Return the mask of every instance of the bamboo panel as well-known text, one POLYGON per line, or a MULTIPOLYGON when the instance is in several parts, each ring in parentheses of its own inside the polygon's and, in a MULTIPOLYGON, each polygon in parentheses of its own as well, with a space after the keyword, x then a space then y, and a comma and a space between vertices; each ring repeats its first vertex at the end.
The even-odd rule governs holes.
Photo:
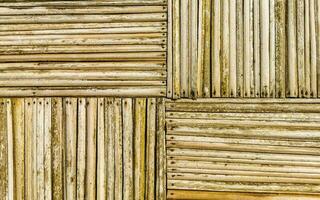
POLYGON ((9 2, 0 2, 0 70, 0 86, 1 90, 0 96, 68 96, 71 92, 78 96, 122 96, 129 97, 140 96, 165 96, 167 56, 167 16, 168 8, 166 0, 122 1, 40 1, 9 2), (136 89, 144 90, 142 95, 136 89))
POLYGON ((300 0, 287 1, 283 0, 241 0, 237 1, 229 0, 224 1, 220 0, 186 1, 172 1, 172 9, 167 11, 172 15, 168 20, 169 27, 173 28, 168 33, 168 38, 174 38, 168 42, 173 46, 168 46, 168 57, 173 58, 173 71, 168 71, 168 76, 173 84, 168 84, 167 97, 176 99, 182 98, 233 97, 280 98, 288 97, 301 98, 318 98, 319 84, 319 64, 318 60, 319 40, 319 2, 312 0, 308 1, 300 0), (188 22, 190 29, 185 29, 188 22))
POLYGON ((9 199, 110 199, 165 199, 165 164, 164 103, 163 99, 147 98, 139 98, 135 99, 127 98, 57 98, 26 98, 0 99, 1 147, 1 195, 9 199))
MULTIPOLYGON (((166 101, 166 125, 167 179, 168 199, 210 199, 216 197, 209 191, 238 192, 279 193, 310 194, 320 194, 320 184, 319 180, 320 174, 320 155, 318 151, 320 144, 319 136, 320 130, 320 102, 317 98, 312 100, 294 99, 289 100, 277 99, 209 99, 166 101)), ((286 197, 278 197, 285 199, 291 197, 290 195, 286 197)))

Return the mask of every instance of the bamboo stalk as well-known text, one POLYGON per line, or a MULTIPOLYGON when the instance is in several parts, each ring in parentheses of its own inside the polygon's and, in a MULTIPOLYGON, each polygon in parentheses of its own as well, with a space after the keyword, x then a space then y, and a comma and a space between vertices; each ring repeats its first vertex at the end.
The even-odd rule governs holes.
POLYGON ((237 45, 236 56, 236 78, 237 92, 236 96, 239 97, 243 97, 244 95, 244 45, 244 2, 243 0, 240 0, 236 1, 236 41, 237 45))
POLYGON ((204 70, 204 62, 205 42, 205 28, 206 30, 205 23, 205 12, 206 0, 202 1, 200 1, 202 0, 198 1, 198 14, 197 19, 198 23, 197 32, 197 40, 198 38, 197 45, 197 68, 197 72, 195 75, 196 80, 197 96, 202 98, 203 94, 203 86, 204 82, 203 78, 204 78, 203 74, 204 70))
POLYGON ((284 98, 286 95, 286 86, 285 84, 287 80, 286 77, 285 66, 286 68, 286 45, 287 47, 286 40, 286 1, 284 0, 276 0, 275 3, 275 18, 276 36, 275 40, 276 44, 275 55, 276 61, 275 59, 276 73, 276 97, 279 97, 284 98))
POLYGON ((8 159, 7 157, 8 167, 8 198, 9 200, 13 200, 16 196, 15 193, 14 189, 15 191, 14 184, 15 186, 14 171, 14 154, 13 127, 13 118, 12 107, 12 103, 11 99, 7 99, 6 102, 7 105, 6 106, 7 110, 6 111, 7 124, 8 150, 8 159))
MULTIPOLYGON (((263 71, 262 73, 262 68, 266 67, 262 65, 261 60, 263 56, 262 53, 262 46, 261 46, 263 41, 259 41, 262 39, 262 25, 260 22, 260 20, 262 12, 260 13, 260 0, 254 0, 253 3, 253 44, 254 74, 254 93, 253 97, 259 97, 263 94, 260 93, 263 91, 261 87, 262 80, 262 76, 264 76, 263 71)), ((264 11, 267 8, 263 8, 264 11)), ((262 6, 262 1, 261 4, 262 6)))
POLYGON ((191 37, 190 42, 190 50, 191 52, 189 53, 190 57, 190 71, 189 69, 190 74, 189 75, 190 79, 190 83, 189 90, 190 88, 190 93, 189 93, 191 98, 195 98, 198 97, 198 81, 197 77, 199 69, 198 68, 198 17, 198 6, 199 0, 195 0, 190 2, 190 30, 191 37))
POLYGON ((51 104, 52 106, 51 98, 45 98, 43 103, 44 103, 44 154, 44 185, 45 199, 51 200, 52 198, 52 153, 52 124, 51 120, 52 112, 51 108, 52 110, 51 104))
POLYGON ((254 97, 255 96, 254 91, 255 93, 255 71, 254 50, 255 50, 254 45, 254 24, 255 20, 254 11, 254 0, 250 0, 250 9, 249 28, 249 33, 250 51, 249 64, 250 82, 250 97, 254 97))
POLYGON ((315 97, 317 97, 317 56, 316 29, 316 25, 315 6, 315 2, 314 0, 310 0, 310 37, 311 43, 310 54, 311 52, 310 58, 311 56, 310 67, 310 79, 311 85, 310 92, 310 96, 314 98, 315 97))
POLYGON ((130 99, 123 99, 122 101, 123 117, 123 146, 124 144, 123 153, 123 170, 124 174, 123 185, 123 195, 124 199, 132 199, 134 198, 133 177, 133 130, 133 115, 132 113, 133 109, 132 104, 132 100, 130 99))
POLYGON ((122 190, 123 192, 123 155, 122 151, 123 145, 123 141, 122 120, 122 114, 121 116, 122 110, 121 99, 117 98, 116 97, 114 104, 115 108, 114 112, 114 116, 113 120, 115 124, 115 167, 116 165, 115 169, 115 198, 118 199, 122 199, 123 195, 122 190))
MULTIPOLYGON (((25 141, 25 155, 24 153, 25 159, 25 187, 25 199, 29 200, 33 199, 32 195, 35 188, 33 188, 33 181, 32 162, 33 164, 32 156, 33 148, 32 150, 33 143, 32 139, 33 135, 34 134, 32 125, 34 120, 32 114, 32 99, 28 98, 26 98, 25 100, 24 98, 25 109, 24 113, 25 131, 24 137, 25 141)), ((0 109, 1 109, 1 105, 0 104, 0 109)), ((1 110, 0 111, 0 116, 1 114, 1 110)))
POLYGON ((86 143, 86 137, 87 139, 86 131, 87 127, 86 118, 87 115, 86 110, 86 99, 84 98, 79 98, 78 101, 78 122, 77 143, 77 199, 82 200, 84 200, 85 196, 85 185, 86 165, 86 150, 87 152, 86 143))
POLYGON ((110 199, 114 199, 115 195, 115 167, 116 169, 114 154, 115 156, 115 134, 114 136, 116 126, 115 125, 114 121, 120 119, 115 119, 115 100, 112 98, 108 98, 110 99, 105 99, 105 117, 106 123, 108 128, 105 128, 105 139, 107 146, 106 148, 105 146, 105 152, 106 150, 108 156, 107 157, 108 162, 107 163, 107 185, 107 198, 110 199))
POLYGON ((244 85, 244 97, 250 97, 250 59, 251 55, 250 52, 251 48, 250 31, 250 4, 251 0, 244 0, 243 11, 244 14, 243 15, 244 20, 243 24, 244 30, 243 36, 244 34, 243 50, 244 48, 243 57, 243 61, 244 85))
MULTIPOLYGON (((107 170, 107 163, 109 164, 105 159, 106 157, 108 162, 109 160, 107 156, 112 153, 108 151, 106 151, 107 146, 112 146, 108 142, 110 138, 106 138, 107 135, 104 133, 108 131, 106 130, 105 129, 105 107, 104 103, 105 103, 103 98, 98 98, 97 103, 97 156, 97 189, 96 187, 97 193, 97 199, 101 200, 105 199, 107 191, 107 182, 108 178, 107 175, 109 174, 107 170)), ((107 127, 107 129, 109 128, 111 127, 107 127)))
POLYGON ((44 107, 45 103, 44 102, 44 98, 41 98, 37 100, 37 112, 36 133, 36 165, 37 185, 37 198, 40 199, 44 199, 45 195, 44 180, 44 131, 45 127, 44 126, 45 114, 44 107))
POLYGON ((237 15, 236 0, 230 0, 229 3, 229 12, 230 28, 229 26, 230 36, 229 43, 230 47, 229 49, 230 67, 229 74, 230 72, 229 82, 230 80, 228 92, 230 97, 236 97, 237 93, 237 80, 236 76, 237 66, 237 32, 236 19, 237 15))
POLYGON ((80 15, 56 15, 53 17, 49 15, 19 16, 2 16, 0 20, 0 24, 17 24, 50 23, 96 23, 101 22, 99 23, 114 22, 140 22, 144 21, 148 22, 159 21, 166 21, 166 15, 161 13, 148 13, 138 14, 117 14, 104 15, 100 14, 80 15))
POLYGON ((210 56, 211 40, 211 8, 212 8, 211 4, 211 0, 205 0, 204 3, 204 8, 203 12, 204 20, 204 44, 203 49, 204 47, 203 62, 203 78, 202 76, 203 82, 203 89, 202 87, 203 93, 202 97, 210 97, 211 85, 211 77, 210 72, 211 60, 210 56))
POLYGON ((310 32, 310 0, 306 0, 304 5, 305 7, 305 15, 304 13, 305 25, 304 27, 305 31, 305 73, 305 97, 310 97, 311 89, 311 54, 310 49, 311 51, 310 45, 311 41, 310 32))
POLYGON ((173 94, 173 76, 172 78, 173 72, 173 23, 172 25, 173 19, 173 0, 168 0, 168 36, 167 41, 168 39, 167 48, 167 88, 166 95, 168 98, 172 98, 173 94))
MULTIPOLYGON (((317 58, 318 58, 320 57, 320 3, 318 0, 316 3, 316 11, 317 9, 316 20, 317 24, 316 25, 316 34, 317 50, 317 58)), ((320 70, 319 68, 320 64, 320 60, 318 59, 317 60, 317 79, 318 97, 320 97, 320 70)))
POLYGON ((220 79, 221 75, 220 74, 220 46, 221 48, 220 39, 220 26, 221 28, 220 21, 220 7, 221 1, 219 0, 214 0, 213 2, 213 6, 212 11, 213 9, 213 13, 212 28, 212 39, 212 70, 212 97, 220 97, 221 86, 220 79))
POLYGON ((183 0, 185 1, 181 1, 181 25, 180 29, 181 33, 181 58, 180 62, 181 70, 181 92, 180 90, 181 97, 188 97, 189 85, 188 81, 189 77, 189 51, 190 53, 189 44, 189 16, 189 10, 190 2, 187 0, 183 0))
POLYGON ((270 6, 269 0, 262 0, 260 3, 260 8, 261 34, 261 91, 261 96, 264 97, 269 97, 270 95, 270 51, 269 53, 270 46, 269 42, 270 36, 269 31, 270 19, 269 21, 270 11, 270 6))
POLYGON ((6 99, 2 98, 0 100, 0 154, 3 156, 0 156, 0 176, 2 177, 0 181, 0 194, 3 198, 8 199, 9 197, 9 182, 8 171, 9 171, 8 164, 9 166, 8 159, 8 151, 9 149, 8 144, 8 140, 7 123, 7 104, 6 99))
POLYGON ((134 13, 154 13, 165 12, 167 7, 163 6, 109 6, 102 6, 96 7, 87 7, 77 8, 77 7, 70 9, 71 8, 59 9, 52 7, 34 7, 22 9, 18 9, 14 7, 4 7, 0 8, 0 15, 11 15, 9 16, 15 15, 19 16, 20 15, 44 15, 77 14, 88 14, 86 13, 95 14, 111 14, 134 13))
POLYGON ((38 156, 37 149, 37 131, 38 117, 38 100, 40 101, 39 99, 33 98, 32 101, 32 120, 33 118, 32 125, 32 159, 31 157, 32 163, 32 174, 33 180, 32 184, 33 189, 32 194, 33 199, 38 199, 38 188, 37 169, 37 154, 38 156))
POLYGON ((155 188, 154 190, 155 182, 155 165, 156 161, 155 159, 156 131, 156 99, 152 98, 147 100, 147 130, 146 137, 147 135, 146 146, 146 195, 147 193, 146 199, 151 200, 155 199, 155 188))
POLYGON ((176 99, 180 97, 180 66, 181 68, 180 61, 181 46, 180 39, 181 41, 180 24, 180 0, 175 0, 173 3, 173 42, 173 69, 173 94, 172 98, 176 99))
POLYGON ((276 12, 275 5, 275 0, 270 0, 269 9, 270 7, 270 14, 269 41, 269 50, 270 62, 269 60, 270 68, 270 78, 269 76, 270 82, 269 91, 270 97, 275 98, 276 92, 276 60, 275 62, 276 57, 275 52, 276 47, 275 38, 276 38, 275 19, 276 15, 275 10, 276 12))
MULTIPOLYGON (((296 0, 292 0, 294 1, 288 1, 288 17, 287 28, 288 26, 287 33, 288 41, 292 41, 288 43, 288 72, 287 76, 288 80, 288 87, 287 96, 290 97, 297 97, 298 84, 297 81, 297 66, 296 37, 296 0)), ((305 41, 309 41, 307 40, 308 36, 306 31, 305 37, 305 41)), ((306 68, 308 68, 307 63, 306 64, 306 68)), ((308 90, 307 88, 306 86, 306 90, 308 90)), ((306 23, 305 26, 307 25, 306 23)))
POLYGON ((166 168, 167 170, 166 163, 166 148, 165 127, 165 104, 164 99, 158 99, 157 102, 157 134, 156 138, 157 146, 157 172, 156 179, 157 183, 156 190, 157 188, 156 199, 158 200, 162 200, 166 199, 167 194, 166 191, 166 168))
POLYGON ((13 137, 12 135, 13 143, 13 160, 14 164, 13 168, 14 176, 14 194, 15 198, 20 199, 24 198, 25 186, 24 182, 25 178, 25 174, 24 172, 25 168, 24 165, 25 161, 24 150, 25 149, 24 132, 25 125, 24 120, 24 103, 23 99, 12 99, 11 102, 12 107, 13 131, 13 137))
POLYGON ((139 99, 141 98, 135 100, 135 120, 134 153, 134 169, 135 175, 134 173, 135 181, 134 179, 135 193, 135 199, 139 199, 144 200, 145 198, 145 176, 146 178, 145 172, 145 168, 146 164, 145 161, 146 131, 147 126, 146 121, 146 113, 147 109, 146 104, 146 99, 139 99))
POLYGON ((298 82, 299 92, 299 97, 304 97, 305 95, 305 43, 304 36, 305 32, 304 21, 304 11, 305 7, 304 5, 304 1, 300 0, 298 0, 297 5, 297 54, 298 74, 298 78, 299 84, 298 82))
POLYGON ((65 186, 63 178, 64 176, 65 163, 64 161, 65 147, 64 143, 65 143, 64 137, 65 139, 65 132, 63 129, 63 106, 62 99, 60 98, 52 98, 52 119, 51 117, 52 123, 52 178, 52 197, 54 200, 58 200, 63 198, 65 194, 64 186, 65 186))
POLYGON ((91 98, 87 99, 87 140, 86 138, 87 144, 87 153, 86 174, 86 185, 85 194, 86 198, 91 199, 95 199, 96 197, 96 164, 97 160, 96 155, 97 149, 96 151, 97 135, 97 126, 96 128, 97 120, 97 99, 95 98, 91 98))
POLYGON ((77 195, 77 184, 76 180, 77 166, 77 99, 73 98, 66 98, 65 101, 65 106, 66 112, 65 119, 66 125, 65 123, 66 139, 66 173, 65 171, 66 177, 65 176, 66 185, 66 199, 75 199, 77 195))
POLYGON ((229 96, 228 92, 229 88, 229 84, 230 62, 230 57, 229 52, 230 54, 230 49, 229 45, 230 43, 229 39, 230 35, 229 31, 230 27, 229 20, 229 1, 231 0, 226 0, 222 2, 222 22, 221 26, 222 36, 221 64, 221 82, 221 92, 223 97, 227 97, 229 96))

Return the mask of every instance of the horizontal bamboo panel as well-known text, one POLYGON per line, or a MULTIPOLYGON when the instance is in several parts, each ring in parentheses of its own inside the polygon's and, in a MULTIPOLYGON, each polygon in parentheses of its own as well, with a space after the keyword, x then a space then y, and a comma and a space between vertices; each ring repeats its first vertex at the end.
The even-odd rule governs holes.
POLYGON ((129 199, 164 199, 165 192, 164 153, 164 103, 162 99, 148 98, 71 98, 22 98, 0 99, 0 194, 5 199, 129 199))
POLYGON ((303 100, 295 99, 286 100, 280 99, 219 99, 180 100, 174 101, 170 100, 166 101, 166 124, 167 178, 168 198, 187 199, 201 199, 201 192, 190 195, 185 196, 190 191, 204 191, 203 196, 208 191, 274 193, 315 194, 320 194, 320 156, 319 152, 320 144, 320 101, 316 99, 303 100), (185 193, 179 190, 187 191, 185 193))
POLYGON ((167 0, 146 0, 140 1, 136 0, 92 1, 35 1, 0 2, 0 96, 109 96, 128 97, 151 96, 165 96, 166 86, 167 19, 167 0))
POLYGON ((320 2, 312 0, 262 0, 258 1, 252 0, 168 0, 168 74, 167 97, 176 99, 181 98, 224 97, 264 97, 282 98, 286 97, 317 98, 320 94, 320 41, 320 2))

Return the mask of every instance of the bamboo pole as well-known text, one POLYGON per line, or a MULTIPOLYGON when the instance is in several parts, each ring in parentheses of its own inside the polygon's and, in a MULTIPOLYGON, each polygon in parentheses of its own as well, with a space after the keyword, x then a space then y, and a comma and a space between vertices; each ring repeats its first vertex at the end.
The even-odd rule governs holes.
POLYGON ((250 37, 250 4, 251 0, 244 0, 244 97, 250 97, 250 59, 251 55, 250 52, 251 48, 250 37))
POLYGON ((221 24, 220 15, 220 7, 221 1, 219 0, 214 0, 212 8, 213 12, 212 29, 212 64, 211 68, 212 72, 212 97, 220 97, 221 86, 220 79, 221 75, 220 74, 220 46, 221 48, 220 39, 220 26, 221 28, 220 22, 221 24))
POLYGON ((13 132, 13 152, 14 168, 13 167, 14 174, 14 194, 15 198, 20 199, 24 198, 25 186, 24 179, 25 181, 25 172, 24 174, 25 166, 24 167, 25 159, 25 154, 24 156, 25 151, 24 130, 25 126, 24 119, 24 100, 22 99, 11 99, 12 106, 13 132))
MULTIPOLYGON (((32 156, 33 148, 32 150, 33 143, 32 138, 33 134, 34 134, 32 125, 34 120, 32 114, 32 99, 30 98, 26 98, 25 100, 24 98, 25 109, 24 113, 25 131, 24 137, 25 141, 25 155, 24 153, 25 159, 25 187, 25 199, 29 200, 33 199, 32 195, 35 188, 33 188, 33 181, 32 162, 33 164, 32 156)), ((1 104, 0 107, 1 109, 1 104)))
POLYGON ((189 85, 188 81, 189 77, 189 51, 190 53, 189 44, 189 16, 189 8, 190 4, 189 0, 185 0, 181 1, 181 25, 180 29, 181 33, 181 57, 180 61, 181 71, 181 92, 180 90, 181 97, 188 97, 189 85))
MULTIPOLYGON (((288 86, 287 97, 297 97, 298 84, 297 79, 297 66, 296 37, 296 0, 286 2, 288 3, 288 9, 287 20, 288 18, 287 27, 288 27, 287 32, 287 37, 289 42, 288 43, 288 48, 287 46, 288 52, 288 72, 287 70, 288 86)), ((306 42, 308 37, 306 32, 305 39, 306 42)), ((307 63, 306 64, 306 68, 308 68, 307 63)), ((305 26, 307 25, 306 23, 305 26)))
POLYGON ((286 77, 286 73, 285 69, 286 65, 286 45, 287 47, 286 40, 286 1, 284 0, 276 0, 275 3, 275 18, 276 36, 275 40, 276 44, 275 54, 276 62, 275 60, 276 70, 276 97, 280 98, 278 97, 284 98, 286 95, 286 88, 285 84, 287 80, 286 77))
POLYGON ((45 118, 44 103, 44 98, 39 98, 36 103, 37 109, 36 133, 36 166, 37 186, 37 198, 40 199, 44 199, 45 194, 44 181, 44 128, 45 130, 44 123, 45 118))
POLYGON ((65 142, 66 148, 66 169, 65 167, 66 173, 65 171, 66 177, 65 176, 66 185, 66 199, 75 199, 77 195, 77 184, 76 180, 77 166, 77 99, 73 98, 66 98, 64 104, 65 102, 65 107, 66 111, 65 118, 66 144, 65 142))
POLYGON ((229 20, 229 6, 230 0, 226 0, 222 2, 222 23, 221 25, 222 37, 221 64, 221 82, 221 92, 223 97, 228 97, 229 83, 230 63, 230 57, 229 52, 230 54, 230 49, 229 45, 230 43, 229 39, 230 35, 229 31, 230 27, 229 20))
POLYGON ((310 95, 312 98, 317 97, 317 54, 316 28, 316 22, 315 9, 316 7, 315 2, 314 0, 310 0, 310 35, 311 45, 310 49, 311 53, 310 58, 311 56, 310 67, 310 83, 311 81, 310 95))
POLYGON ((181 59, 181 36, 180 29, 181 31, 180 22, 180 16, 181 18, 180 9, 180 0, 175 0, 173 3, 173 42, 173 70, 173 98, 176 99, 180 97, 180 75, 181 67, 180 63, 181 59))
POLYGON ((229 3, 229 15, 230 27, 229 29, 230 33, 229 38, 230 36, 229 43, 230 47, 229 48, 230 67, 229 72, 230 73, 229 78, 229 87, 228 92, 230 97, 236 97, 237 93, 237 80, 236 76, 237 66, 237 32, 236 19, 237 15, 236 0, 230 0, 229 3))
MULTIPOLYGON (((103 98, 98 98, 97 103, 97 157, 97 188, 96 186, 97 194, 97 199, 101 200, 105 199, 107 192, 107 183, 108 177, 107 164, 109 164, 109 159, 108 155, 112 153, 107 150, 106 150, 108 146, 112 146, 109 142, 110 138, 104 133, 107 132, 110 127, 108 126, 106 131, 105 128, 105 103, 103 98), (107 161, 106 163, 106 159, 107 157, 107 161)), ((107 111, 109 111, 109 108, 107 108, 107 111)))
MULTIPOLYGON (((253 76, 254 82, 254 97, 260 97, 262 92, 261 88, 262 76, 264 76, 262 69, 264 67, 261 62, 262 57, 264 57, 260 54, 262 53, 262 45, 261 47, 262 41, 259 40, 262 39, 262 33, 260 29, 261 28, 262 30, 262 24, 260 23, 260 19, 262 10, 260 14, 260 0, 254 0, 253 3, 253 49, 254 69, 254 78, 253 76), (261 59, 260 58, 261 55, 261 59)), ((263 8, 263 10, 265 9, 267 8, 263 8)))
POLYGON ((152 98, 151 98, 147 100, 147 128, 146 137, 147 135, 146 142, 146 199, 154 200, 155 198, 155 187, 154 189, 155 183, 155 167, 156 159, 155 161, 156 149, 156 99, 152 98))
POLYGON ((77 143, 77 199, 82 200, 86 199, 85 198, 85 185, 86 165, 86 153, 87 149, 86 146, 87 145, 86 141, 87 135, 86 136, 87 125, 86 120, 87 122, 86 115, 87 117, 86 108, 86 99, 84 98, 79 98, 78 101, 78 119, 77 117, 78 122, 77 143))
POLYGON ((168 44, 167 50, 168 48, 167 55, 167 92, 166 96, 169 98, 172 98, 173 94, 173 76, 172 78, 173 72, 173 23, 172 25, 173 19, 173 0, 168 0, 168 41, 167 46, 168 44))
POLYGON ((122 194, 123 188, 123 155, 122 151, 123 145, 123 136, 122 119, 123 119, 121 114, 122 112, 122 105, 121 99, 117 98, 116 97, 114 105, 115 107, 114 113, 114 117, 113 120, 115 124, 115 133, 114 131, 115 137, 115 167, 116 165, 115 169, 115 198, 118 199, 122 199, 123 197, 123 192, 122 194))
POLYGON ((133 114, 132 99, 127 98, 122 100, 123 120, 123 171, 124 175, 123 184, 123 195, 124 199, 133 199, 134 197, 133 175, 133 127, 134 129, 133 122, 133 114))
POLYGON ((211 8, 212 8, 211 4, 211 0, 205 0, 204 3, 204 8, 203 12, 204 20, 204 44, 203 49, 204 47, 203 62, 203 78, 202 76, 203 82, 203 89, 202 87, 203 93, 202 97, 210 97, 211 85, 211 77, 210 72, 211 60, 210 56, 211 40, 211 19, 212 21, 211 12, 211 8))
POLYGON ((270 46, 269 42, 270 36, 269 31, 270 19, 269 21, 270 11, 270 5, 269 0, 263 0, 261 1, 260 2, 260 10, 261 40, 261 96, 264 97, 269 97, 270 95, 270 51, 269 53, 270 46))
POLYGON ((96 147, 97 139, 97 126, 96 128, 97 120, 97 98, 90 98, 88 99, 87 100, 87 140, 86 138, 87 144, 87 152, 86 173, 86 185, 85 194, 86 198, 91 199, 95 199, 96 197, 96 170, 97 164, 96 166, 97 160, 96 155, 97 151, 96 147))
POLYGON ((134 169, 135 175, 134 173, 135 181, 134 179, 135 193, 135 199, 139 199, 144 200, 145 198, 145 176, 146 178, 145 171, 145 165, 146 167, 145 158, 146 134, 146 130, 147 126, 146 121, 146 113, 147 109, 146 104, 146 99, 138 98, 140 99, 136 99, 135 104, 135 125, 134 146, 134 169))
POLYGON ((304 5, 305 7, 305 15, 304 13, 305 25, 304 27, 305 31, 305 73, 305 97, 310 97, 311 91, 311 50, 310 46, 311 42, 310 31, 310 0, 306 0, 304 5))
POLYGON ((7 104, 6 99, 2 98, 0 100, 0 154, 2 155, 0 158, 0 176, 2 177, 0 181, 0 194, 3 198, 8 199, 9 197, 9 183, 8 170, 9 172, 8 165, 9 165, 8 160, 8 144, 7 119, 7 104))
POLYGON ((199 69, 198 68, 198 17, 198 5, 199 1, 197 0, 192 0, 190 6, 190 32, 191 36, 190 43, 190 50, 191 52, 189 53, 190 57, 190 71, 189 69, 190 75, 189 73, 190 81, 190 87, 189 85, 190 93, 190 98, 194 98, 198 97, 198 81, 197 77, 199 69))
POLYGON ((299 97, 304 97, 305 95, 305 47, 305 37, 304 39, 305 34, 305 30, 304 23, 305 23, 304 19, 305 15, 304 10, 305 9, 304 2, 306 1, 298 0, 297 5, 297 54, 298 74, 298 78, 299 84, 298 82, 299 92, 299 97))
POLYGON ((44 187, 45 199, 51 200, 52 198, 52 147, 52 124, 51 120, 52 112, 52 103, 51 98, 45 98, 43 103, 44 103, 44 154, 44 187))
POLYGON ((243 97, 244 95, 244 2, 243 0, 239 0, 237 1, 236 2, 236 40, 237 45, 236 56, 236 83, 237 87, 236 96, 239 97, 243 97))
POLYGON ((275 0, 270 0, 269 9, 270 7, 270 18, 269 37, 269 50, 270 62, 269 60, 270 68, 270 84, 269 91, 270 97, 275 98, 276 88, 276 64, 275 60, 276 58, 275 51, 276 45, 275 40, 276 36, 275 21, 275 0))
POLYGON ((38 199, 38 188, 37 169, 37 154, 38 156, 37 149, 37 136, 38 112, 38 100, 40 99, 33 98, 32 101, 32 120, 33 118, 32 125, 32 156, 31 161, 32 159, 32 174, 33 180, 32 184, 33 189, 32 194, 33 199, 38 199))
POLYGON ((64 159, 65 149, 65 132, 63 128, 63 106, 62 99, 60 98, 52 98, 52 119, 51 117, 52 123, 52 178, 52 197, 54 200, 58 200, 63 198, 65 194, 64 186, 65 186, 63 178, 65 174, 64 175, 65 163, 64 159))
POLYGON ((107 198, 110 199, 114 199, 115 195, 115 168, 117 167, 115 164, 115 135, 115 130, 116 126, 114 121, 120 119, 115 119, 115 102, 114 98, 107 98, 109 99, 105 99, 105 124, 107 124, 107 126, 105 129, 105 141, 106 145, 105 150, 107 154, 107 164, 106 168, 107 172, 107 198))

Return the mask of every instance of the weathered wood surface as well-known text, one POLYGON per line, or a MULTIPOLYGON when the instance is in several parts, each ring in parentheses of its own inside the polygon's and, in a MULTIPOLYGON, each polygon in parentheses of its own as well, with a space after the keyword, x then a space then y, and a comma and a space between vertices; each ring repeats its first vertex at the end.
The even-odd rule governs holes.
POLYGON ((128 98, 71 98, 28 98, 0 99, 1 147, 1 182, 0 193, 2 197, 12 199, 106 199, 165 199, 165 167, 164 103, 163 99, 147 98, 132 99, 128 98))
MULTIPOLYGON (((244 99, 200 99, 196 100, 182 100, 174 101, 170 100, 166 102, 166 131, 167 167, 167 189, 172 190, 226 191, 241 192, 278 193, 294 193, 299 194, 320 193, 320 156, 319 152, 320 142, 320 103, 318 99, 308 100, 244 99)), ((182 191, 171 195, 169 190, 167 195, 179 199, 185 195, 182 191)), ((193 200, 199 195, 195 192, 193 200)))
POLYGON ((0 1, 0 91, 0 96, 68 96, 72 94, 76 96, 164 96, 166 88, 167 13, 167 0, 91 1, 0 1))
POLYGON ((171 9, 168 9, 169 30, 168 35, 169 40, 168 53, 168 75, 167 96, 174 99, 183 98, 230 97, 255 97, 278 98, 291 97, 314 98, 318 97, 320 68, 319 61, 319 40, 320 36, 319 27, 319 1, 309 0, 204 0, 174 0, 168 2, 171 9), (185 29, 188 22, 190 29, 185 29))

